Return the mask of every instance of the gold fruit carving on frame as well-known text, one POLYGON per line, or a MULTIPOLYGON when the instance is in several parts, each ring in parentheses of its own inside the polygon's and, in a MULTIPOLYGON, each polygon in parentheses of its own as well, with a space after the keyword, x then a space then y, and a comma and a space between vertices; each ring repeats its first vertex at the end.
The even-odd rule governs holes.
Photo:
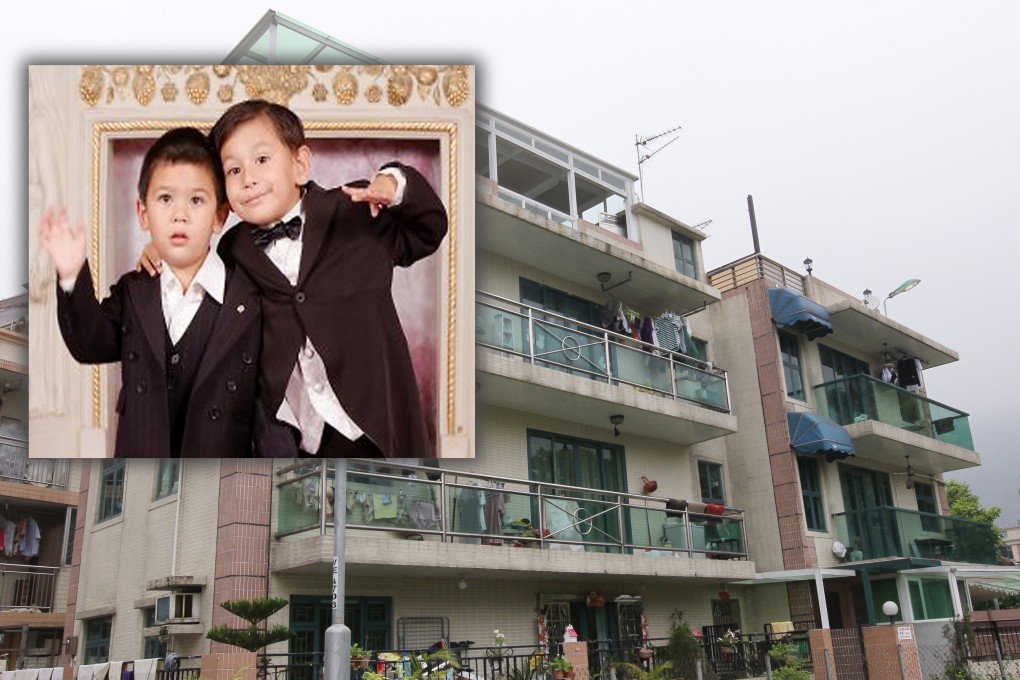
POLYGON ((240 98, 260 98, 288 106, 296 96, 303 96, 316 105, 352 105, 359 101, 398 107, 406 105, 416 93, 420 102, 440 107, 445 106, 460 107, 472 99, 470 66, 461 65, 355 65, 304 65, 225 65, 203 66, 166 65, 109 66, 95 65, 82 66, 78 84, 79 98, 88 106, 95 107, 103 104, 123 104, 133 100, 142 106, 150 106, 159 92, 164 103, 189 103, 199 106, 218 101, 227 104, 240 98), (187 99, 177 99, 182 90, 187 99))

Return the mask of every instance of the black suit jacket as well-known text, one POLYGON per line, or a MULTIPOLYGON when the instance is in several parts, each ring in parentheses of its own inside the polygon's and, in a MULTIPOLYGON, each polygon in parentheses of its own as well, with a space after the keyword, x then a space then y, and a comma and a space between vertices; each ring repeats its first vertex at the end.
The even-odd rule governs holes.
MULTIPOLYGON (((88 263, 80 271, 71 295, 57 287, 59 326, 72 357, 83 363, 121 362, 122 386, 116 409, 119 414, 115 456, 120 457, 167 457, 171 455, 166 359, 166 327, 162 311, 160 278, 134 272, 124 275, 111 289, 111 295, 99 304, 93 290, 88 263)), ((181 457, 247 457, 252 455, 252 432, 261 339, 261 305, 257 288, 244 273, 228 269, 224 300, 198 368, 186 412, 181 457)))
POLYGON ((408 346, 391 295, 393 266, 407 266, 437 250, 447 231, 447 211, 426 180, 412 168, 400 165, 407 179, 403 201, 399 207, 386 209, 374 220, 366 203, 354 203, 341 189, 325 190, 310 182, 303 200, 305 223, 298 283, 293 287, 284 275, 253 242, 250 225, 243 223, 230 230, 219 243, 224 260, 236 262, 263 291, 263 350, 261 366, 261 388, 267 411, 275 415, 284 398, 287 383, 307 335, 322 357, 331 384, 345 410, 387 457, 435 457, 435 444, 425 425, 408 346))

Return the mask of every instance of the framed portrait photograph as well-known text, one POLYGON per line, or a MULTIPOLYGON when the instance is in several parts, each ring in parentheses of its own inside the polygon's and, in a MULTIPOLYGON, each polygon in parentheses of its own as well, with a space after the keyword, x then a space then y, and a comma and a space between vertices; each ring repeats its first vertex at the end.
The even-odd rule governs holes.
MULTIPOLYGON (((268 66, 91 65, 29 67, 29 455, 33 458, 98 457, 285 457, 336 453, 324 443, 338 433, 368 445, 366 458, 474 457, 474 153, 474 69, 470 66, 268 66), (175 335, 181 312, 209 272, 196 275, 194 287, 182 273, 204 266, 170 259, 178 281, 157 283, 170 275, 133 274, 145 250, 157 255, 160 211, 192 177, 158 171, 192 162, 162 155, 168 133, 187 126, 207 134, 226 112, 258 102, 213 152, 248 153, 246 130, 264 118, 283 143, 278 156, 255 145, 236 168, 226 161, 226 197, 232 209, 213 229, 210 252, 220 255, 227 273, 218 305, 200 296, 175 335), (283 157, 302 180, 298 208, 303 225, 289 239, 248 251, 271 226, 241 219, 261 215, 240 186, 283 157), (282 106, 304 130, 304 151, 292 150, 275 116, 282 106), (76 269, 77 245, 83 240, 86 265, 76 269), (171 436, 170 453, 148 441, 171 436), (103 305, 99 308, 84 299, 90 285, 103 305), (378 185, 394 194, 368 193, 378 185), (225 330, 243 322, 245 333, 225 330)), ((192 237, 179 228, 162 247, 171 251, 192 237)), ((189 207, 205 199, 188 195, 189 207)))

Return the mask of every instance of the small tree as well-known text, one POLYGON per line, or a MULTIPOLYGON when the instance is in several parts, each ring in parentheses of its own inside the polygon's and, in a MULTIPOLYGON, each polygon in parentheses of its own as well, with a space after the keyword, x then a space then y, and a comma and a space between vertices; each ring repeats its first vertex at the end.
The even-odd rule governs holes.
POLYGON ((656 652, 657 666, 664 662, 668 663, 670 669, 668 673, 670 677, 693 678, 697 677, 697 666, 701 653, 701 645, 693 633, 689 623, 685 619, 682 611, 678 609, 672 613, 672 630, 666 646, 656 652))
POLYGON ((246 628, 231 628, 226 625, 217 626, 210 629, 206 637, 211 640, 255 652, 271 644, 287 640, 295 635, 294 631, 286 625, 277 625, 269 627, 258 625, 289 604, 285 598, 258 598, 250 600, 241 599, 225 601, 219 606, 251 624, 246 628))
POLYGON ((801 668, 802 660, 796 653, 796 649, 794 645, 787 643, 774 644, 768 653, 770 658, 779 666, 772 671, 773 680, 811 680, 812 676, 811 672, 801 668))

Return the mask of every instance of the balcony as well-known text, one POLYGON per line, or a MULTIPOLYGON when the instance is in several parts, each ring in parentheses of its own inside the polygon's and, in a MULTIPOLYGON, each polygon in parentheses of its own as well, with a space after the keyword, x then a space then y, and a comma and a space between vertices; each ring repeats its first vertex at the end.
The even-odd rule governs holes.
POLYGON ((67 488, 69 461, 65 459, 29 459, 28 454, 27 442, 21 440, 0 436, 0 482, 6 481, 50 487, 67 488))
POLYGON ((871 354, 879 347, 887 346, 890 351, 894 349, 901 354, 917 357, 923 361, 926 369, 932 368, 956 361, 960 358, 957 352, 881 314, 878 309, 869 309, 857 300, 845 299, 825 306, 833 324, 833 332, 840 340, 871 354))
POLYGON ((7 564, 0 564, 0 611, 17 610, 51 612, 53 605, 56 578, 59 568, 53 567, 7 564))
POLYGON ((730 415, 727 374, 711 364, 562 316, 480 291, 476 300, 476 344, 489 350, 478 358, 479 399, 485 403, 605 427, 609 415, 623 413, 629 426, 650 436, 687 445, 735 432, 735 418, 730 415), (570 399, 564 399, 564 391, 572 393, 570 399))
MULTIPOLYGON (((686 575, 727 572, 726 566, 710 567, 706 560, 739 560, 727 571, 754 574, 753 564, 747 563, 743 510, 726 507, 721 515, 667 509, 663 498, 432 468, 384 465, 385 473, 369 461, 352 461, 348 473, 346 508, 349 562, 371 565, 372 571, 400 566, 439 569, 487 568, 526 572, 538 569, 568 573, 621 574, 640 573, 686 575), (416 542, 413 564, 402 564, 399 557, 407 550, 407 538, 416 542), (482 508, 505 507, 501 522, 482 508), (584 559, 589 554, 602 555, 602 560, 584 559), (354 548, 359 537, 368 542, 354 548)), ((317 562, 331 562, 332 547, 314 539, 333 535, 333 465, 328 462, 298 463, 278 470, 278 496, 273 570, 304 569, 317 562)))
POLYGON ((859 375, 818 385, 813 388, 819 413, 845 427, 854 441, 858 456, 898 466, 906 454, 921 473, 936 474, 980 465, 979 455, 975 453, 967 414, 867 375, 859 375))
POLYGON ((942 561, 997 565, 997 549, 998 531, 992 524, 892 507, 881 507, 870 509, 840 513, 833 515, 837 538, 847 546, 846 562, 892 558, 918 558, 942 561))

